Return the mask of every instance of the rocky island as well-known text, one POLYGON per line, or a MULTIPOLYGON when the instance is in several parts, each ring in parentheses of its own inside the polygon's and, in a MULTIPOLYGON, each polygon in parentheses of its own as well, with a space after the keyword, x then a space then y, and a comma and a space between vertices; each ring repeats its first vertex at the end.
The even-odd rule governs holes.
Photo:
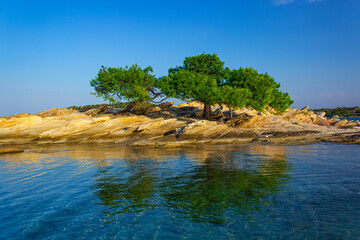
POLYGON ((349 121, 336 118, 327 119, 324 112, 309 111, 308 107, 299 110, 290 108, 294 101, 290 98, 289 94, 280 90, 280 85, 268 73, 260 73, 251 68, 228 69, 216 54, 203 54, 195 56, 185 57, 183 65, 168 69, 168 75, 158 78, 152 74, 153 70, 151 66, 142 68, 136 64, 123 68, 101 67, 97 75, 89 84, 96 90, 93 94, 113 104, 109 106, 105 104, 89 110, 79 108, 61 109, 51 109, 35 114, 24 113, 0 118, 0 145, 24 144, 33 143, 37 144, 56 143, 114 143, 132 146, 151 146, 157 148, 163 148, 199 144, 247 143, 252 142, 272 142, 283 143, 324 141, 346 143, 360 143, 360 121, 349 121), (175 106, 173 102, 158 104, 168 98, 176 98, 189 102, 175 106), (119 109, 119 104, 124 104, 123 109, 119 109))
POLYGON ((130 146, 146 146, 158 148, 163 148, 201 144, 216 144, 262 142, 287 143, 312 142, 360 143, 360 121, 353 121, 341 120, 336 118, 328 119, 321 113, 316 114, 307 107, 301 110, 288 108, 282 115, 274 114, 270 109, 260 112, 246 107, 235 111, 233 118, 226 118, 230 113, 225 108, 222 112, 217 106, 212 106, 212 120, 203 120, 202 115, 204 110, 203 105, 196 102, 191 102, 174 106, 172 101, 155 106, 150 106, 144 109, 138 109, 128 113, 120 113, 118 109, 103 105, 97 108, 83 112, 72 109, 51 109, 35 114, 24 113, 0 118, 0 145, 3 150, 10 145, 25 144, 70 143, 115 143, 130 146))

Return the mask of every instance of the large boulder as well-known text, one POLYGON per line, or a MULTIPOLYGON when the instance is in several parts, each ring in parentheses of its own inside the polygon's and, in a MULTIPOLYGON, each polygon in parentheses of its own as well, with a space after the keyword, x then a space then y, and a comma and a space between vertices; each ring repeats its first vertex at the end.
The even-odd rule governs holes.
POLYGON ((227 125, 232 127, 247 128, 260 128, 269 123, 269 118, 264 116, 258 115, 250 115, 246 113, 243 113, 231 119, 226 122, 227 125))
POLYGON ((52 108, 38 113, 35 115, 42 117, 47 117, 62 116, 69 115, 77 112, 76 110, 63 108, 52 108))

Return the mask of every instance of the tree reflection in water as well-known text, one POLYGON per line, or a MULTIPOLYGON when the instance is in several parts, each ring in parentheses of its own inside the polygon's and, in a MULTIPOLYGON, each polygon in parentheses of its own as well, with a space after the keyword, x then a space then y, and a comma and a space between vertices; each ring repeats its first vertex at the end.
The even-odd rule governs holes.
MULTIPOLYGON (((109 166, 99 166, 95 191, 105 208, 105 215, 112 215, 133 212, 144 212, 152 209, 156 211, 165 211, 178 220, 188 220, 194 222, 209 222, 219 224, 225 223, 230 216, 236 215, 250 220, 255 217, 254 212, 274 203, 269 198, 284 187, 288 181, 287 172, 289 168, 285 153, 278 155, 279 147, 275 149, 276 155, 266 147, 258 147, 241 151, 206 151, 202 153, 181 151, 182 154, 171 152, 173 159, 163 160, 143 157, 120 160, 124 164, 113 164, 109 166)), ((168 154, 164 150, 164 155, 168 154)))
POLYGON ((153 169, 156 162, 150 159, 143 158, 134 160, 130 159, 124 160, 127 164, 124 166, 112 166, 101 167, 98 172, 97 181, 95 188, 96 194, 102 202, 102 205, 106 206, 105 215, 111 215, 128 212, 140 212, 146 209, 156 207, 150 200, 154 195, 156 189, 155 184, 155 177, 153 173, 153 169))

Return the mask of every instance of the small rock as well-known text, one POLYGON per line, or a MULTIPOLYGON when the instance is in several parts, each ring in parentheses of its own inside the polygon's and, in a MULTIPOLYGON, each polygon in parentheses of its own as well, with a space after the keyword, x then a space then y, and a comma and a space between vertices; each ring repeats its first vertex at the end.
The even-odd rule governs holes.
POLYGON ((145 111, 145 114, 154 113, 152 112, 157 112, 161 111, 161 108, 158 106, 152 106, 154 105, 147 107, 145 111))
POLYGON ((202 117, 204 114, 204 110, 199 110, 195 112, 194 115, 196 117, 202 117))
POLYGON ((106 112, 106 113, 115 114, 120 114, 123 110, 124 109, 118 108, 108 108, 106 112))
POLYGON ((321 126, 328 126, 330 125, 330 121, 325 118, 317 118, 319 119, 315 119, 317 120, 313 122, 315 124, 321 126))
POLYGON ((175 112, 166 111, 168 110, 164 110, 161 112, 161 116, 167 118, 173 118, 177 117, 177 114, 173 113, 175 112))
POLYGON ((324 116, 325 118, 326 113, 327 112, 317 112, 316 115, 323 118, 324 116))
POLYGON ((172 101, 170 102, 165 102, 160 104, 159 107, 162 109, 167 109, 173 106, 174 104, 174 102, 172 101))
POLYGON ((190 123, 182 127, 175 129, 175 132, 178 134, 182 134, 191 129, 197 126, 201 126, 209 124, 208 123, 208 121, 204 120, 200 120, 202 121, 198 121, 190 123))
POLYGON ((350 127, 350 126, 347 120, 344 119, 344 120, 337 121, 334 125, 335 126, 341 128, 345 128, 350 127))
POLYGON ((339 119, 339 117, 340 116, 336 115, 334 116, 329 120, 335 121, 339 119))
POLYGON ((216 111, 212 114, 211 119, 213 120, 217 120, 222 119, 223 116, 220 111, 216 111))
POLYGON ((172 107, 179 108, 184 107, 189 105, 186 103, 181 103, 183 104, 175 105, 172 107))
POLYGON ((312 122, 316 122, 317 118, 318 120, 318 115, 314 114, 310 114, 309 116, 312 121, 312 122))
POLYGON ((94 109, 91 109, 85 112, 86 115, 95 115, 106 112, 107 110, 108 105, 106 104, 101 104, 100 106, 94 109))
POLYGON ((307 106, 303 108, 302 107, 301 111, 307 111, 309 108, 309 106, 307 106))
POLYGON ((185 106, 177 109, 180 111, 192 111, 197 110, 197 108, 193 106, 185 106))
POLYGON ((199 108, 203 108, 204 106, 204 104, 196 101, 190 101, 188 104, 188 106, 191 106, 199 108))

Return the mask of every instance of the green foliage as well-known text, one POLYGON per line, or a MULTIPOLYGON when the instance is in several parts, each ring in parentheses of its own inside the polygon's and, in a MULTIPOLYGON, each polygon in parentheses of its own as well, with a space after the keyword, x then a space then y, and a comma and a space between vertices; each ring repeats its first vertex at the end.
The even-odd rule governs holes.
POLYGON ((220 86, 228 76, 230 72, 230 69, 224 67, 224 63, 219 58, 217 54, 206 54, 204 53, 200 55, 190 57, 186 57, 182 66, 170 69, 168 76, 165 76, 159 80, 159 86, 165 95, 172 97, 179 98, 183 100, 193 100, 201 102, 204 104, 204 117, 209 119, 211 110, 210 106, 224 101, 224 95, 225 89, 222 89, 220 86))
POLYGON ((196 56, 186 57, 183 66, 169 69, 169 75, 160 79, 159 86, 165 95, 186 100, 195 100, 204 103, 204 105, 216 105, 214 104, 226 105, 233 108, 238 108, 248 106, 260 111, 269 106, 271 106, 279 112, 283 112, 293 103, 288 94, 280 91, 280 84, 275 82, 273 78, 266 73, 262 74, 251 68, 242 68, 230 71, 219 58, 216 54, 203 54, 196 56))
POLYGON ((168 75, 158 79, 152 74, 153 70, 151 66, 142 69, 138 65, 122 68, 105 68, 103 65, 96 78, 89 82, 94 87, 96 96, 101 97, 113 104, 118 103, 125 100, 129 102, 127 108, 131 109, 135 105, 144 104, 148 104, 153 101, 156 97, 163 96, 179 98, 186 101, 194 100, 204 104, 204 117, 209 119, 211 114, 211 105, 226 105, 231 108, 237 108, 248 106, 260 111, 269 106, 271 106, 279 112, 283 112, 293 103, 288 94, 280 91, 280 84, 276 83, 273 78, 266 73, 262 74, 251 68, 242 68, 230 71, 219 58, 217 54, 206 54, 204 53, 196 56, 186 57, 182 65, 175 68, 170 68, 168 75), (163 92, 156 92, 158 88, 163 92))
POLYGON ((251 96, 251 92, 248 89, 242 88, 233 87, 229 85, 224 85, 220 87, 219 101, 218 99, 217 104, 224 105, 235 108, 241 108, 246 106, 248 102, 248 100, 251 96))
POLYGON ((210 76, 191 71, 184 69, 179 69, 174 73, 169 73, 169 75, 164 77, 160 79, 159 84, 160 88, 166 96, 178 98, 182 100, 193 100, 201 102, 205 104, 212 105, 217 103, 218 99, 219 90, 218 85, 216 79, 210 76))
MULTIPOLYGON (((81 111, 86 111, 91 109, 95 109, 99 107, 100 107, 101 104, 95 104, 91 105, 77 106, 71 106, 67 108, 70 109, 81 111)), ((112 103, 108 105, 109 107, 118 108, 125 108, 127 107, 129 103, 127 102, 115 102, 117 103, 112 103)))
POLYGON ((155 76, 151 74, 153 70, 151 66, 149 66, 143 69, 135 64, 130 67, 126 66, 125 68, 107 68, 102 66, 96 78, 89 82, 93 88, 94 87, 95 91, 94 95, 98 96, 103 98, 111 103, 119 102, 124 100, 136 103, 150 102, 157 97, 161 95, 161 93, 156 93, 156 84, 157 80, 155 76))
POLYGON ((274 89, 273 95, 273 99, 270 103, 269 106, 273 107, 276 110, 281 113, 286 111, 294 101, 292 100, 291 99, 288 93, 284 93, 278 89, 274 89))
POLYGON ((229 68, 224 67, 224 62, 221 61, 217 54, 205 54, 205 53, 196 56, 186 57, 183 63, 183 66, 179 66, 175 68, 171 68, 169 69, 169 73, 175 73, 179 71, 181 69, 186 70, 191 72, 195 72, 202 75, 205 75, 209 76, 214 79, 220 84, 221 81, 226 78, 230 72, 229 68))
POLYGON ((240 68, 237 70, 232 70, 229 79, 224 83, 233 87, 242 89, 243 88, 247 89, 251 92, 251 96, 248 99, 247 105, 259 111, 261 111, 268 106, 273 107, 276 111, 282 112, 286 110, 293 102, 289 97, 288 93, 284 93, 279 90, 280 84, 275 82, 274 78, 270 77, 267 73, 263 74, 258 73, 255 69, 251 68, 240 68))

